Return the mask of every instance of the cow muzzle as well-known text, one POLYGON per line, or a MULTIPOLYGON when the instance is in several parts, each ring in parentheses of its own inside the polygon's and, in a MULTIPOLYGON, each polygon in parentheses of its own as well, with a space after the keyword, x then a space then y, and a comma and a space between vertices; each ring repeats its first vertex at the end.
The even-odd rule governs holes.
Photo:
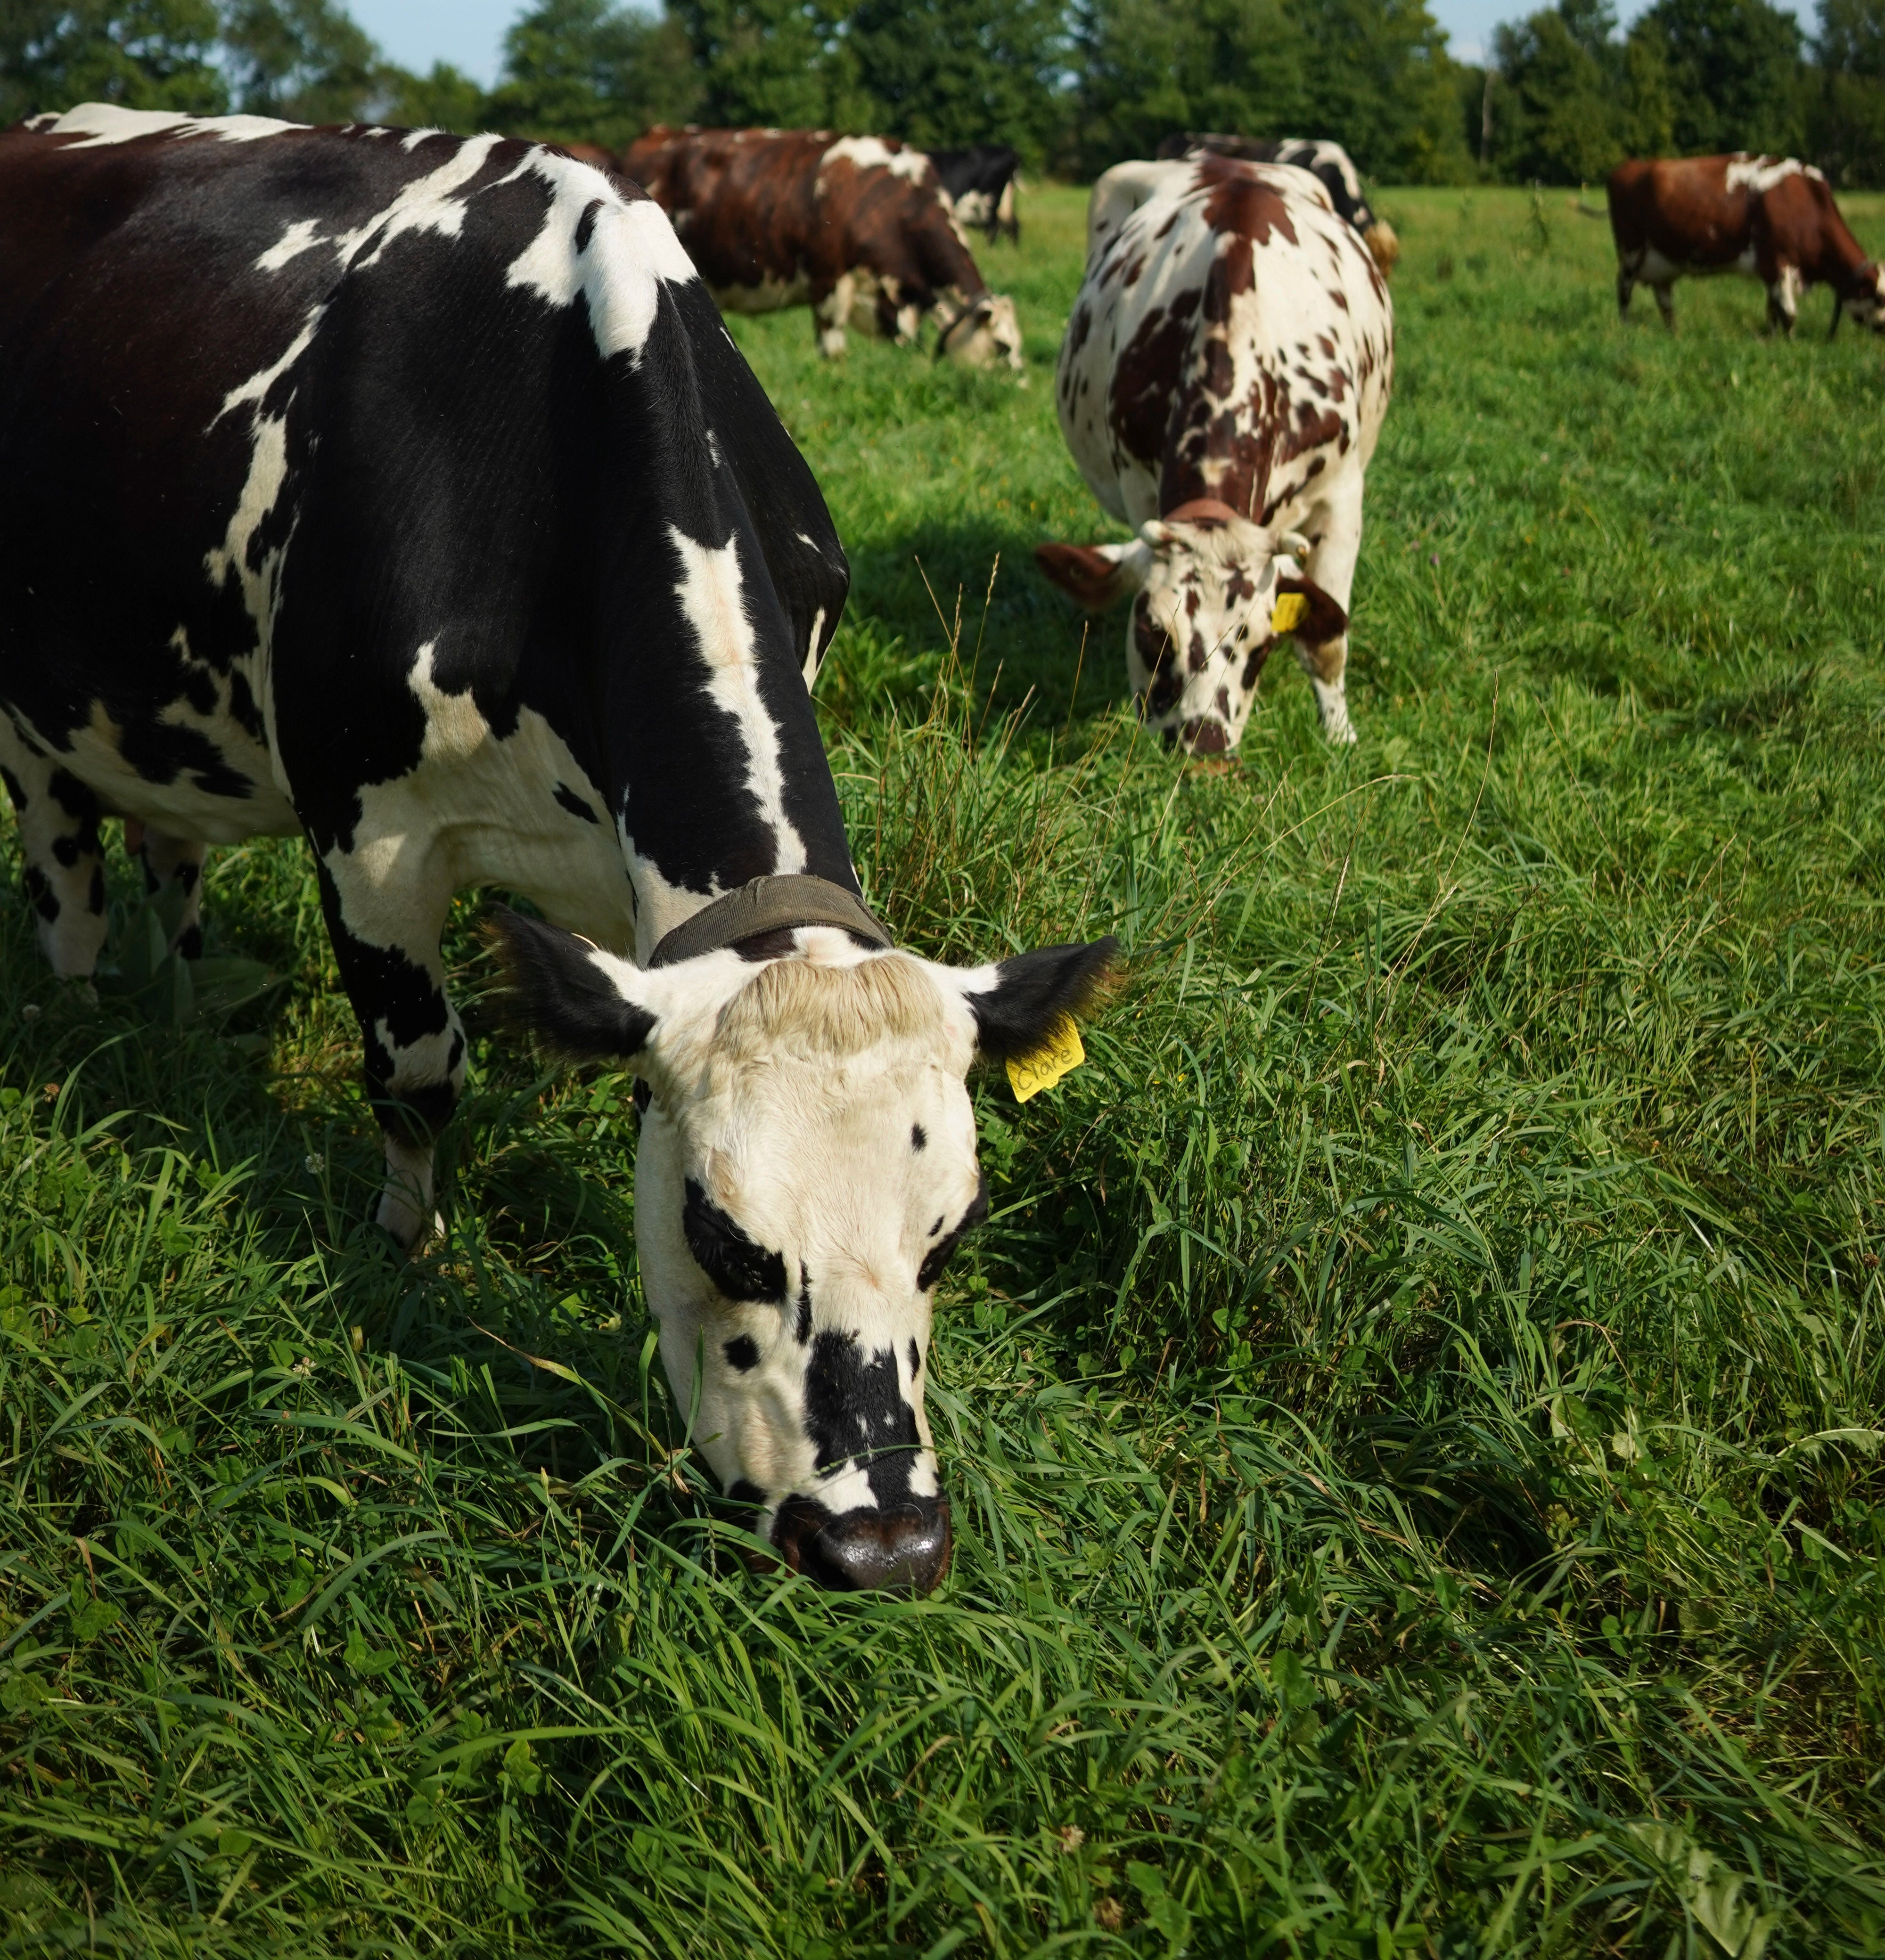
POLYGON ((796 1494, 782 1503, 772 1533, 772 1542, 786 1564, 832 1591, 890 1591, 920 1597, 938 1586, 947 1570, 954 1548, 947 1498, 907 1497, 892 1506, 832 1514, 814 1499, 796 1494))

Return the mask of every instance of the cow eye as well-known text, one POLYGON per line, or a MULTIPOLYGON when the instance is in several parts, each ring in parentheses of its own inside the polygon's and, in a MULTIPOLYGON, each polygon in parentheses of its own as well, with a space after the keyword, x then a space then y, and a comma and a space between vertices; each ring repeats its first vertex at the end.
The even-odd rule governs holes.
POLYGON ((976 1195, 955 1227, 931 1247, 919 1268, 918 1284, 920 1290, 928 1293, 935 1286, 963 1236, 985 1220, 989 1208, 985 1172, 981 1176, 976 1195))
POLYGON ((697 1180, 686 1181, 683 1224, 689 1249, 698 1265, 724 1297, 731 1301, 783 1303, 787 1287, 782 1254, 767 1250, 751 1239, 726 1211, 710 1200, 697 1180))

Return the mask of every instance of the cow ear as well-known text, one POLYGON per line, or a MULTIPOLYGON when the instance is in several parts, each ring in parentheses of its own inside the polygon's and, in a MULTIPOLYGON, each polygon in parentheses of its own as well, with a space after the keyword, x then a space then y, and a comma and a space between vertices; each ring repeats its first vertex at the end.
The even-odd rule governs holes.
POLYGON ((1301 575, 1283 575, 1277 581, 1278 598, 1295 594, 1303 600, 1304 609, 1285 631, 1297 639, 1310 645, 1320 645, 1340 637, 1348 630, 1348 618, 1344 609, 1329 593, 1312 580, 1301 575))
POLYGON ((634 998, 630 990, 645 977, 636 967, 566 931, 505 908, 496 910, 486 936, 505 972, 499 1006, 504 1020, 533 1036, 551 1052, 572 1061, 612 1061, 632 1063, 646 1050, 658 1023, 658 1014, 634 998))
POLYGON ((1062 1018, 1088 1009, 1106 984, 1119 952, 1118 940, 1110 935, 1094 943, 1066 944, 1032 950, 961 977, 963 998, 975 1022, 978 1053, 998 1061, 1027 1055, 1042 1048, 1062 1018))
POLYGON ((1049 542, 1036 546, 1035 558, 1040 571, 1087 610, 1103 610, 1126 593, 1142 587, 1153 560, 1151 549, 1141 539, 1129 543, 1093 547, 1049 542))

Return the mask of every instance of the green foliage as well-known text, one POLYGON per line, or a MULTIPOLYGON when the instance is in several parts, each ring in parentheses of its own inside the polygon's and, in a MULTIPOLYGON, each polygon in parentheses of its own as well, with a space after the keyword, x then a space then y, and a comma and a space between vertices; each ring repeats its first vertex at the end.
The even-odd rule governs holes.
POLYGON ((1456 183, 1471 177, 1470 154, 1462 140, 1457 108, 1456 65, 1447 52, 1445 36, 1422 0, 1329 0, 1307 7, 1298 3, 1294 17, 1304 30, 1304 107, 1298 126, 1273 132, 1336 135, 1365 173, 1388 182, 1456 183))
POLYGON ((858 82, 873 105, 876 125, 925 147, 940 148, 998 139, 1013 145, 1030 169, 1040 169, 1059 148, 1065 120, 1061 82, 1066 56, 1065 23, 1061 0, 860 0, 850 17, 848 40, 856 62, 858 82))
POLYGON ((849 37, 849 10, 834 0, 677 0, 673 16, 681 23, 702 75, 702 120, 718 126, 772 126, 862 132, 875 129, 880 118, 861 82, 858 55, 849 37))
POLYGON ((1624 42, 1614 38, 1615 15, 1603 0, 1563 0, 1560 5, 1499 29, 1495 39, 1499 71, 1493 105, 1494 157, 1501 175, 1552 183, 1600 183, 1625 156, 1667 154, 1674 144, 1671 86, 1665 37, 1653 27, 1633 32, 1624 42))
POLYGON ((1673 144, 1684 154, 1745 150, 1790 155, 1802 147, 1804 103, 1801 30, 1794 18, 1766 0, 1655 0, 1634 31, 1658 40, 1668 73, 1673 144))
POLYGON ((1807 109, 1811 146, 1818 160, 1837 184, 1877 186, 1885 183, 1885 17, 1876 0, 1820 0, 1815 53, 1818 65, 1817 82, 1807 109))
POLYGON ((0 8, 0 125, 42 111, 62 110, 85 100, 107 101, 128 107, 216 114, 228 107, 227 88, 213 59, 219 21, 213 0, 6 0, 0 8))
MULTIPOLYGON (((1855 1955, 1885 1939, 1878 1789, 1885 1681, 1885 768, 1876 347, 1762 339, 1755 288, 1686 288, 1682 336, 1615 325, 1604 230, 1556 212, 1540 256, 1526 195, 1396 192, 1397 396, 1371 473, 1351 668, 1359 749, 1329 750, 1294 665, 1277 660, 1237 765, 1181 768, 1125 712, 1120 619, 1084 625, 1026 562, 1040 538, 1111 536, 1060 441, 1049 377, 1081 266, 1081 198, 1043 187, 1011 269, 1034 385, 941 367, 869 341, 823 364, 798 317, 729 323, 820 476, 857 574, 819 700, 861 870, 906 943, 947 956, 1111 928, 1132 970, 1062 1087, 1018 1108, 996 1075, 976 1085, 994 1217, 939 1299, 930 1404, 959 1532, 955 1570, 931 1601, 832 1598, 751 1571, 665 1397, 633 1256, 633 1104, 621 1077, 554 1078, 487 1034, 444 1155, 444 1242, 406 1265, 367 1227, 378 1160, 307 854, 285 839, 212 853, 210 937, 292 978, 223 1025, 62 988, 40 963, 8 831, 0 949, 0 1950, 170 1956, 987 1954, 1855 1955)), ((447 947, 461 996, 489 979, 466 904, 447 947)), ((113 896, 135 916, 135 868, 113 860, 113 896)), ((1848 208, 1876 246, 1885 204, 1848 208)))
POLYGON ((370 117, 381 88, 375 45, 336 0, 227 0, 221 32, 239 107, 244 110, 317 124, 356 121, 370 117))
POLYGON ((384 120, 396 126, 437 128, 460 135, 475 133, 488 125, 488 97, 478 83, 448 63, 436 62, 424 77, 393 66, 382 65, 380 75, 385 99, 379 113, 384 120))
POLYGON ((702 84, 685 33, 673 17, 656 20, 602 0, 539 0, 506 31, 505 79, 482 107, 486 122, 508 132, 558 140, 587 142, 619 150, 654 122, 685 123, 699 107, 702 84))

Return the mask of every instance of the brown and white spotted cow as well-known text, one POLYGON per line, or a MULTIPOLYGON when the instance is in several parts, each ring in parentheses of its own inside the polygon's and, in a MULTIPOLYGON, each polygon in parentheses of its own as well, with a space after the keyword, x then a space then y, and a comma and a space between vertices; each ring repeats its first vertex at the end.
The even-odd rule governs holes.
POLYGON ((1607 183, 1610 214, 1618 256, 1617 295, 1620 314, 1626 316, 1635 285, 1650 285, 1665 326, 1673 330, 1672 283, 1679 277, 1733 271, 1757 276, 1768 290, 1768 324, 1791 335, 1804 288, 1822 283, 1834 288, 1833 332, 1844 313, 1875 331, 1885 330, 1885 269, 1867 259, 1841 216, 1823 173, 1795 160, 1738 153, 1707 158, 1626 161, 1607 183))
POLYGON ((1024 368, 1020 332, 1012 299, 990 294, 928 156, 892 139, 817 132, 655 127, 628 148, 619 167, 664 208, 721 308, 754 313, 810 304, 822 352, 831 358, 845 355, 848 326, 906 344, 915 342, 925 318, 937 323, 938 353, 973 365, 1024 368))
POLYGON ((1276 638, 1292 635, 1329 740, 1354 742, 1345 695, 1348 606, 1361 530, 1364 477, 1390 400, 1393 348, 1392 308, 1381 274, 1358 233, 1338 216, 1318 182, 1300 170, 1245 163, 1204 153, 1180 161, 1123 164, 1100 177, 1089 205, 1087 266, 1060 355, 1056 395, 1061 423, 1078 465, 1103 507, 1139 531, 1129 544, 1039 546, 1040 568, 1083 605, 1098 609, 1134 593, 1128 632, 1128 673, 1148 720, 1189 750, 1208 755, 1234 748, 1249 718, 1260 671, 1276 638))

